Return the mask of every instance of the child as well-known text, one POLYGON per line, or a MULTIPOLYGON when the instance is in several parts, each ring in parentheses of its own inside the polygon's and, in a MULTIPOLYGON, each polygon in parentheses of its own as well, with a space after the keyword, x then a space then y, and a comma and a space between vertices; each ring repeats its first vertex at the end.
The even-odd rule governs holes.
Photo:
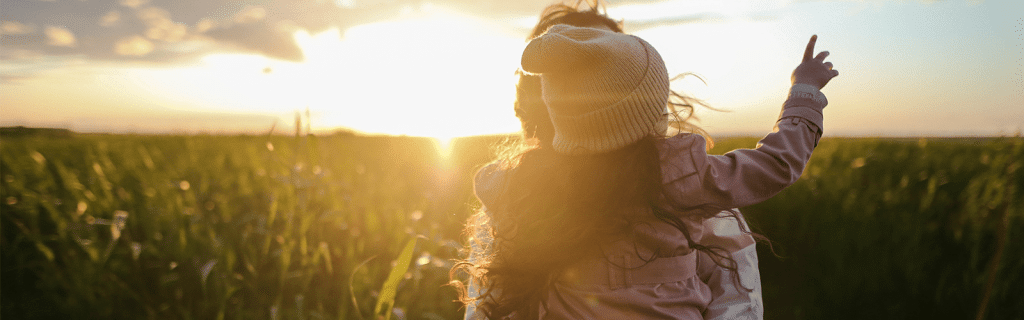
POLYGON ((716 255, 708 246, 701 245, 705 220, 724 210, 761 202, 796 181, 821 134, 821 109, 827 104, 819 89, 838 74, 823 60, 827 53, 812 59, 814 36, 808 46, 804 61, 793 74, 794 85, 775 129, 753 150, 738 150, 722 156, 707 156, 704 138, 690 133, 663 139, 668 121, 664 109, 669 95, 667 70, 656 50, 640 38, 596 29, 556 25, 528 45, 523 55, 523 70, 542 75, 543 95, 555 132, 550 148, 529 149, 514 159, 484 168, 477 177, 476 192, 489 213, 488 232, 477 237, 491 254, 475 257, 461 265, 483 286, 477 303, 480 315, 489 318, 631 318, 642 317, 700 319, 710 301, 711 289, 697 276, 698 251, 716 255))
MULTIPOLYGON (((705 230, 709 230, 702 239, 702 245, 719 250, 722 255, 728 254, 736 266, 721 266, 704 253, 698 261, 698 268, 702 280, 711 288, 712 300, 703 314, 706 320, 747 318, 756 320, 763 319, 763 305, 761 297, 760 281, 755 242, 752 234, 746 226, 743 216, 736 208, 728 211, 723 211, 722 216, 704 220, 705 230)), ((551 149, 554 131, 546 106, 542 100, 540 77, 519 72, 515 108, 516 114, 522 123, 524 143, 551 149)), ((578 1, 575 5, 555 4, 546 7, 528 39, 536 38, 553 25, 560 24, 601 29, 623 33, 621 22, 612 19, 600 11, 601 4, 597 1, 588 1, 586 11, 581 7, 583 1, 578 1)), ((700 128, 687 123, 696 107, 704 104, 699 100, 672 91, 668 104, 676 114, 680 112, 688 116, 675 119, 678 129, 707 135, 700 128)), ((474 311, 473 305, 468 305, 466 314, 469 319, 474 311)), ((477 289, 471 284, 470 290, 477 289)))

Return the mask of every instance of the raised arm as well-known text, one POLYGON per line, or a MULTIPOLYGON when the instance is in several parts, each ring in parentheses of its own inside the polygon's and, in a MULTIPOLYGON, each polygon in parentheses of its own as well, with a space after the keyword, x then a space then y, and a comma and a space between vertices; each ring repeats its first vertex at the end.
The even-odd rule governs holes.
POLYGON ((768 199, 795 182, 800 176, 822 133, 822 110, 827 104, 827 100, 820 90, 838 71, 832 70, 832 63, 823 61, 829 52, 823 52, 812 58, 816 36, 812 36, 804 54, 803 62, 794 71, 792 87, 773 131, 759 141, 755 149, 738 149, 720 156, 707 154, 703 139, 695 136, 689 136, 669 139, 661 157, 679 157, 676 161, 663 159, 665 183, 676 205, 691 209, 724 209, 748 206, 768 199), (690 154, 678 154, 685 151, 690 154))

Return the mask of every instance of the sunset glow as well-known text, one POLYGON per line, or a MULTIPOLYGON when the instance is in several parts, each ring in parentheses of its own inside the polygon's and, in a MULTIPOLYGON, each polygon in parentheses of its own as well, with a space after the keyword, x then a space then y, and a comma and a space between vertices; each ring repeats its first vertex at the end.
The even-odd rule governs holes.
MULTIPOLYGON (((210 3, 193 9, 168 5, 169 1, 116 1, 113 10, 98 10, 90 26, 60 25, 46 14, 95 7, 91 2, 4 2, 0 33, 4 40, 0 60, 0 125, 62 127, 85 132, 191 133, 202 132, 287 133, 296 113, 310 112, 309 126, 316 132, 347 130, 371 134, 427 136, 446 141, 454 137, 515 132, 520 128, 513 111, 515 73, 526 37, 547 1, 527 2, 517 5, 471 5, 445 1, 375 4, 358 0, 308 4, 300 10, 292 4, 272 2, 235 8, 210 3), (225 13, 212 16, 197 15, 187 10, 225 13)), ((1022 38, 1009 12, 1020 12, 1021 3, 1010 1, 905 2, 881 0, 860 3, 775 0, 609 2, 608 15, 624 21, 626 31, 642 37, 659 49, 671 74, 694 72, 708 83, 693 78, 673 83, 673 88, 703 99, 723 112, 698 109, 699 124, 713 134, 761 135, 772 126, 803 45, 810 34, 819 34, 819 49, 828 51, 841 75, 824 91, 829 98, 826 135, 974 135, 1011 134, 1024 126, 1021 106, 1022 38)))
POLYGON ((315 110, 313 126, 323 128, 346 125, 360 131, 437 137, 442 138, 514 131, 519 125, 514 120, 511 106, 514 95, 514 71, 518 65, 518 55, 523 42, 510 37, 496 37, 485 22, 448 13, 432 13, 425 16, 361 26, 347 30, 340 44, 332 35, 318 35, 298 42, 309 56, 305 65, 310 79, 317 79, 311 87, 311 109, 315 110))
POLYGON ((494 36, 486 22, 444 11, 430 12, 397 20, 353 27, 342 34, 337 28, 314 34, 301 30, 294 32, 295 40, 305 57, 303 62, 292 62, 245 54, 213 54, 203 57, 199 66, 174 69, 132 69, 130 75, 153 88, 162 88, 159 93, 166 98, 178 97, 196 105, 217 105, 216 111, 232 113, 254 112, 285 117, 296 111, 310 110, 312 129, 320 131, 344 127, 361 132, 435 137, 446 142, 453 137, 510 132, 518 129, 511 106, 514 96, 515 72, 523 42, 515 38, 494 36))

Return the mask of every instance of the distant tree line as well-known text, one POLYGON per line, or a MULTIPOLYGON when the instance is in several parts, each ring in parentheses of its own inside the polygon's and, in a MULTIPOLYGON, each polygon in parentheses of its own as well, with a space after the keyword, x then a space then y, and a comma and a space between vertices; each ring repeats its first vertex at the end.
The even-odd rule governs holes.
POLYGON ((22 126, 14 126, 12 127, 0 127, 0 136, 7 137, 43 136, 48 137, 70 137, 75 133, 72 131, 67 129, 55 128, 34 128, 22 126))

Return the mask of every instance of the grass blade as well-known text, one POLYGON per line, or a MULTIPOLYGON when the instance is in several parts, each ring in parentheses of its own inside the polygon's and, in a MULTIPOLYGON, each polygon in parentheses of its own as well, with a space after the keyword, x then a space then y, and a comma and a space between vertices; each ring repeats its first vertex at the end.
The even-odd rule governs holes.
MULTIPOLYGON (((351 300, 359 319, 366 319, 362 317, 359 303, 358 303, 352 283, 354 280, 357 271, 368 263, 376 257, 376 255, 365 260, 358 265, 352 270, 352 274, 349 279, 349 292, 351 300)), ((339 317, 344 317, 344 314, 339 313, 339 317)))
POLYGON ((396 264, 391 270, 387 279, 384 283, 381 290, 374 312, 375 317, 379 317, 382 309, 386 303, 387 314, 385 319, 390 319, 391 311, 394 301, 398 284, 408 269, 412 259, 413 252, 417 238, 415 237, 408 241, 398 258, 396 264))

